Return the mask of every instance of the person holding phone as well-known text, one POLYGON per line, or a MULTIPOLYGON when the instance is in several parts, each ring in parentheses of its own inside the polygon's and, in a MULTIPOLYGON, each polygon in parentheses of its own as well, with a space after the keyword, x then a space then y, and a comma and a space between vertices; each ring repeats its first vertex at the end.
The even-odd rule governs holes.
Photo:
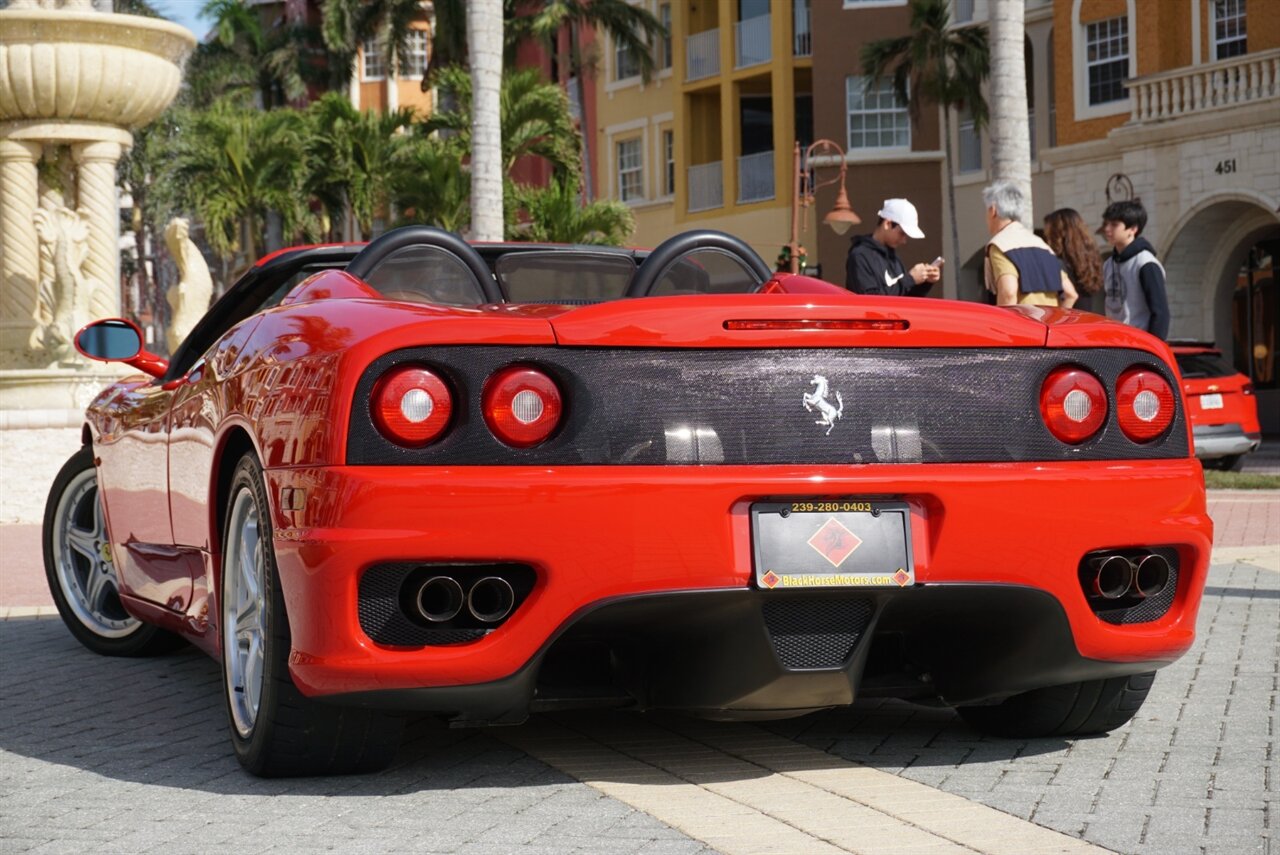
POLYGON ((913 238, 919 239, 925 236, 919 227, 917 209, 905 198, 886 199, 879 212, 877 226, 871 234, 858 236, 853 239, 846 261, 846 287, 855 293, 891 296, 924 296, 940 278, 941 256, 931 264, 918 263, 907 271, 895 252, 913 238))

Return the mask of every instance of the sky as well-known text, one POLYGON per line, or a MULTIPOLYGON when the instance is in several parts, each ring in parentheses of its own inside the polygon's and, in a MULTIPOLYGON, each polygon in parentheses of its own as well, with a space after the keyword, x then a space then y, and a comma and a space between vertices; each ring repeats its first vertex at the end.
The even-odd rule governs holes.
POLYGON ((205 4, 205 0, 156 0, 153 4, 161 13, 171 20, 188 28, 199 38, 203 38, 209 26, 208 21, 202 21, 199 16, 199 11, 205 4))

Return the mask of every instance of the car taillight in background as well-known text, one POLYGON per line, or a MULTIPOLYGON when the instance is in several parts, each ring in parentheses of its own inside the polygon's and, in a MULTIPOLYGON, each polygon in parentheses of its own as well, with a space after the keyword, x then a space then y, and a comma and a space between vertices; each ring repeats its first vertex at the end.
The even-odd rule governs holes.
POLYGON ((1107 398, 1103 384, 1093 375, 1079 366, 1062 366, 1050 373, 1042 385, 1040 400, 1041 415, 1051 433, 1065 443, 1078 444, 1095 435, 1105 422, 1107 413, 1107 398))
POLYGON ((485 384, 482 402, 483 416, 493 435, 507 445, 519 448, 528 448, 545 441, 554 431, 559 424, 562 411, 562 397, 554 381, 538 369, 526 366, 509 366, 492 375, 485 384))
POLYGON ((1174 392, 1162 376, 1151 370, 1135 366, 1128 369, 1116 381, 1118 420, 1122 431, 1132 441, 1140 443, 1151 441, 1162 435, 1173 421, 1175 406, 1174 392))
POLYGON ((425 446, 440 437, 448 426, 453 409, 452 395, 447 385, 437 374, 422 366, 411 365, 393 368, 380 378, 374 389, 371 404, 373 420, 378 429, 386 438, 402 446, 415 447, 425 446))

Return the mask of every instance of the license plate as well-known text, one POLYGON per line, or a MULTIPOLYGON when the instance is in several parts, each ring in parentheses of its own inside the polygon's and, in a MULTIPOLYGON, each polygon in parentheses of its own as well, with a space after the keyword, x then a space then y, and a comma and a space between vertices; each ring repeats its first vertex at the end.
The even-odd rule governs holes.
POLYGON ((751 505, 751 514, 756 584, 765 590, 842 587, 905 587, 915 582, 911 545, 909 507, 900 501, 797 499, 783 502, 758 502, 751 505))
POLYGON ((1213 394, 1204 394, 1199 397, 1200 406, 1202 410, 1219 409, 1223 408, 1223 396, 1219 393, 1213 394))

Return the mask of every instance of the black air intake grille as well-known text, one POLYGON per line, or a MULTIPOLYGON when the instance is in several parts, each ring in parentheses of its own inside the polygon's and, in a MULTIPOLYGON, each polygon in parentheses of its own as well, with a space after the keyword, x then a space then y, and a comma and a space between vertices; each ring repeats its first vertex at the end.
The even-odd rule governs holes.
POLYGON ((865 600, 788 600, 767 600, 763 606, 765 622, 779 661, 788 669, 840 668, 846 663, 869 624, 873 611, 872 602, 865 600))
POLYGON ((1158 620, 1166 614, 1172 605, 1176 594, 1178 582, 1178 559, 1176 549, 1158 549, 1153 551, 1165 556, 1170 565, 1169 579, 1167 585, 1157 595, 1140 600, 1136 604, 1126 607, 1110 609, 1098 609, 1096 613, 1100 619, 1111 624, 1124 625, 1144 623, 1158 620))
POLYGON ((1039 411, 1039 392, 1047 372, 1066 363, 1083 365, 1098 376, 1111 397, 1120 372, 1138 363, 1174 382, 1168 368, 1148 353, 1115 349, 1054 350, 1035 348, 949 349, 723 349, 715 350, 451 346, 402 350, 379 359, 361 376, 352 413, 347 454, 351 464, 454 465, 614 465, 867 464, 1151 459, 1189 456, 1186 428, 1180 408, 1166 437, 1138 446, 1119 431, 1113 398, 1101 434, 1080 446, 1067 446, 1048 433, 1039 411), (426 364, 443 376, 455 392, 455 419, 444 439, 422 449, 402 449, 380 435, 371 421, 369 402, 375 381, 391 366, 406 363, 426 364), (510 449, 491 435, 480 412, 481 389, 491 373, 514 362, 535 365, 555 379, 564 395, 564 424, 546 443, 530 449, 510 449), (840 413, 822 424, 824 413, 840 413))
POLYGON ((434 629, 421 626, 406 617, 402 605, 402 585, 418 565, 410 564, 388 564, 370 568, 361 578, 358 590, 358 617, 362 630, 375 643, 398 646, 435 646, 472 641, 484 637, 491 629, 434 629))

